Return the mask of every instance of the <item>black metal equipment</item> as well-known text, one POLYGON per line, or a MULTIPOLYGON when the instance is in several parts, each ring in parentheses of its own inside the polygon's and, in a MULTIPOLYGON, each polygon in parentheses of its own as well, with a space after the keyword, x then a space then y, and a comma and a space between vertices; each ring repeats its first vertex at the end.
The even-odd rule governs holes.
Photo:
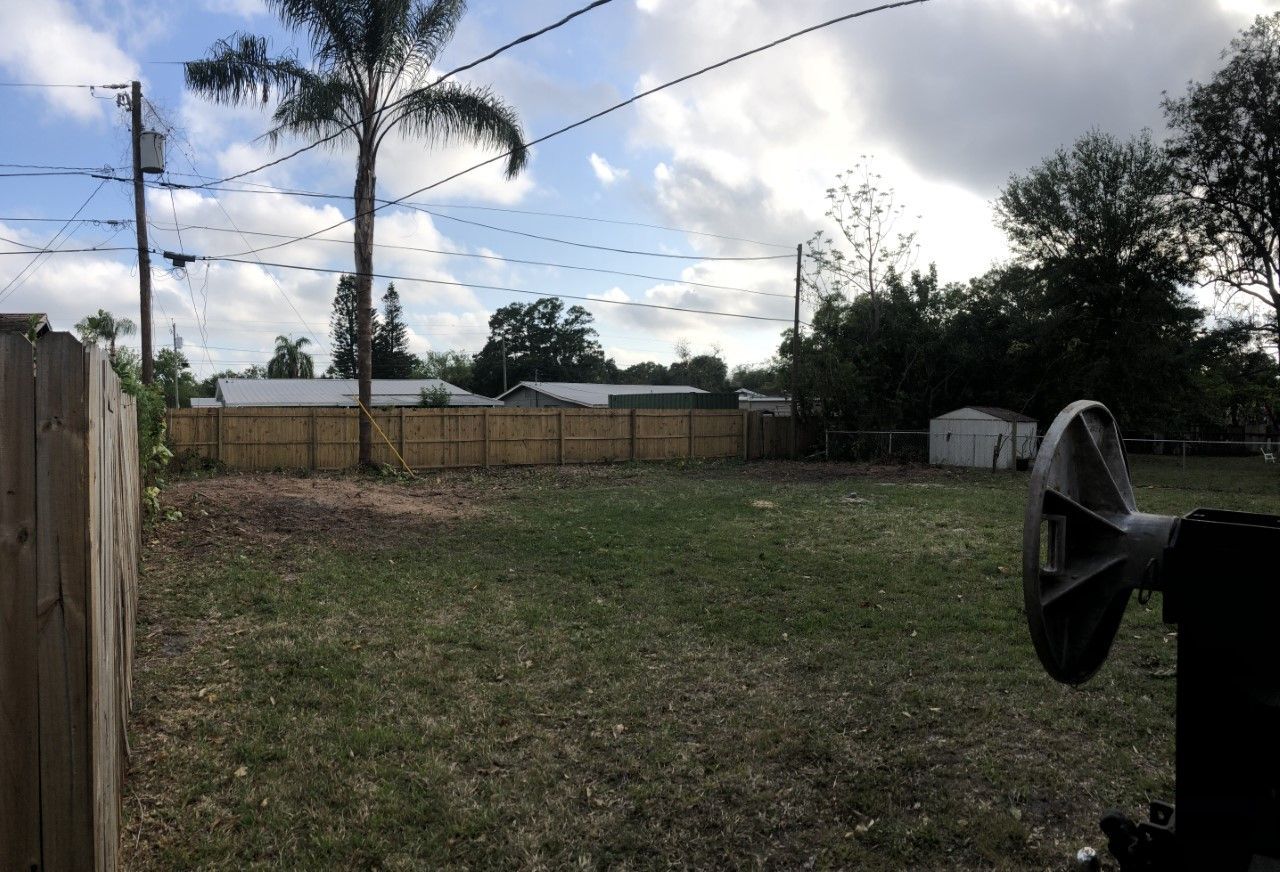
POLYGON ((1023 581, 1026 614, 1034 647, 1047 673, 1063 683, 1079 684, 1090 678, 1105 661, 1132 593, 1162 593, 1163 620, 1178 625, 1175 781, 1177 806, 1152 802, 1150 821, 1135 823, 1112 811, 1101 822, 1110 850, 1124 872, 1178 870, 1280 870, 1280 572, 1280 516, 1199 508, 1180 518, 1137 511, 1124 445, 1112 414, 1100 403, 1080 400, 1061 411, 1046 434, 1033 469, 1025 518, 1023 581))

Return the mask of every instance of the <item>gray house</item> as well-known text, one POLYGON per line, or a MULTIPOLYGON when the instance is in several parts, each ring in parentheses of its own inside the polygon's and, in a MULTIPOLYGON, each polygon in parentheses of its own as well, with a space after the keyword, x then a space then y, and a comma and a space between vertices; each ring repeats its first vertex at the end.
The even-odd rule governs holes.
MULTIPOLYGON (((273 406, 280 407, 313 406, 322 407, 355 406, 359 383, 354 379, 273 379, 219 378, 217 384, 215 400, 217 406, 232 407, 273 406)), ((499 400, 474 394, 439 379, 372 379, 372 407, 401 406, 419 406, 423 389, 430 391, 442 386, 449 394, 449 407, 490 407, 504 405, 499 400)))
POLYGON ((523 381, 497 398, 508 407, 525 407, 548 408, 564 407, 577 408, 609 408, 609 395, 671 393, 706 393, 700 389, 689 386, 659 385, 632 385, 523 381))

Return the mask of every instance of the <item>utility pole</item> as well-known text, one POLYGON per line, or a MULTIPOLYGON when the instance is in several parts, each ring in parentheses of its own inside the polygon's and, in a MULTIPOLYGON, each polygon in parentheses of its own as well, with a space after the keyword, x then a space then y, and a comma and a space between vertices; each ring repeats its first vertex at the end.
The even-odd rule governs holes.
POLYGON ((790 420, 791 456, 794 460, 798 456, 797 433, 797 423, 798 407, 797 403, 798 385, 798 360, 800 348, 799 321, 802 273, 802 244, 797 244, 795 290, 792 345, 791 376, 790 420))
POLYGON ((140 299, 141 376, 144 384, 151 384, 154 380, 154 365, 152 349, 152 292, 141 152, 142 116, 142 97, 140 81, 131 82, 131 96, 130 101, 133 177, 140 299))
POLYGON ((176 322, 171 321, 171 325, 173 341, 174 361, 174 409, 180 408, 179 382, 180 368, 178 362, 178 353, 181 346, 181 341, 176 332, 176 322))

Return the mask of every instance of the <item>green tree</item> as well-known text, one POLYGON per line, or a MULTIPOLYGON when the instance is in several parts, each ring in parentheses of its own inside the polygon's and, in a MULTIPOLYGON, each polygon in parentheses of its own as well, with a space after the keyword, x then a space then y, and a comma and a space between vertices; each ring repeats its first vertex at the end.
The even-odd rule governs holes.
POLYGON ((717 350, 710 354, 693 355, 686 344, 682 342, 677 345, 677 360, 668 367, 667 376, 667 384, 686 385, 713 392, 725 391, 727 384, 727 366, 717 350))
POLYGON ((403 310, 398 293, 393 283, 388 286, 382 298, 383 308, 381 321, 377 328, 373 342, 373 374, 374 378, 403 379, 411 377, 418 359, 408 351, 407 327, 404 322, 403 310))
POLYGON ((83 343, 106 343, 109 357, 113 362, 117 355, 116 343, 120 337, 134 334, 137 326, 128 318, 116 316, 100 308, 95 314, 84 317, 74 325, 83 343))
POLYGON ((459 351, 447 350, 441 352, 429 351, 420 359, 416 360, 412 378, 436 378, 470 391, 473 383, 474 361, 472 356, 459 351))
POLYGON ((304 350, 311 341, 305 337, 293 338, 280 334, 276 339, 274 355, 267 365, 267 374, 269 378, 286 378, 293 379, 314 377, 314 364, 311 355, 304 350))
POLYGON ((1225 66, 1206 83, 1192 83, 1183 98, 1165 100, 1164 109, 1172 134, 1168 146, 1175 163, 1178 188, 1194 209, 1193 218, 1207 240, 1207 273, 1229 304, 1261 305, 1267 314, 1266 330, 1280 353, 1280 63, 1280 13, 1260 17, 1229 46, 1225 66))
POLYGON ((503 392, 503 351, 505 346, 508 385, 513 386, 523 380, 588 382, 605 382, 610 374, 609 364, 598 341, 591 313, 577 305, 565 308, 563 301, 555 297, 539 299, 529 304, 513 303, 498 309, 489 319, 489 339, 475 358, 474 376, 475 390, 490 396, 503 392))
POLYGON ((429 408, 441 408, 449 406, 451 399, 450 391, 443 385, 437 385, 430 388, 422 388, 420 391, 420 397, 419 406, 429 408))
MULTIPOLYGON (((434 61, 449 42, 466 8, 464 0, 268 0, 267 5, 289 30, 304 33, 310 42, 312 62, 306 67, 290 55, 270 57, 264 37, 243 34, 215 44, 206 60, 184 64, 187 87, 203 97, 229 104, 266 103, 274 93, 280 97, 266 138, 273 143, 290 134, 312 137, 335 136, 335 141, 354 144, 356 150, 354 251, 357 310, 357 364, 360 400, 367 406, 371 403, 373 325, 371 319, 376 165, 380 147, 391 132, 432 144, 465 141, 504 151, 508 178, 522 170, 528 158, 516 113, 486 89, 453 81, 437 84, 426 81, 434 61)), ((359 463, 371 464, 372 432, 366 417, 359 424, 359 463)))
POLYGON ((651 361, 644 361, 625 368, 618 373, 618 383, 627 384, 664 385, 671 383, 669 371, 666 365, 651 361))
MULTIPOLYGON (((337 378, 356 378, 358 370, 357 363, 358 336, 357 297, 357 284, 355 276, 344 274, 338 280, 330 321, 331 347, 332 351, 331 362, 326 375, 337 378)), ((379 328, 376 309, 370 313, 372 328, 376 334, 379 328)))
POLYGON ((1124 142, 1096 130, 1082 136, 1071 149, 1060 149, 1024 176, 1012 176, 997 202, 997 215, 1028 278, 1021 305, 1034 311, 1038 329, 1032 338, 1038 353, 1037 371, 1052 374, 1038 395, 1051 410, 1083 396, 1105 401, 1128 429, 1166 427, 1188 406, 1187 393, 1192 389, 1193 349, 1202 314, 1183 290, 1196 276, 1198 255, 1186 233, 1188 211, 1182 202, 1168 196, 1173 184, 1173 163, 1145 132, 1124 142))
POLYGON ((165 404, 170 407, 175 407, 175 382, 177 386, 176 406, 187 408, 190 404, 190 397, 196 394, 198 386, 185 355, 170 348, 162 348, 156 353, 155 366, 155 384, 163 393, 165 404))
POLYGON ((751 365, 739 365, 734 367, 729 376, 729 387, 733 389, 743 388, 765 394, 782 394, 790 391, 789 374, 777 358, 766 363, 751 365))

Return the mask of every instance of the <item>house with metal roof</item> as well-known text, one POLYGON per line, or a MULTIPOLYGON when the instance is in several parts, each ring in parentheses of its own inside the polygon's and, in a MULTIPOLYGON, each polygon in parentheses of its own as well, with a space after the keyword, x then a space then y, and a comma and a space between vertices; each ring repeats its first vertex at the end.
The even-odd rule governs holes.
POLYGON ((739 408, 748 411, 758 411, 765 414, 790 416, 790 399, 784 396, 768 395, 743 387, 737 390, 739 408))
MULTIPOLYGON (((240 407, 355 406, 359 388, 356 379, 276 379, 220 378, 217 383, 216 396, 217 405, 225 407, 240 407)), ((501 401, 471 393, 440 379, 372 379, 372 408, 392 406, 419 406, 423 390, 434 391, 442 387, 449 393, 449 407, 490 407, 504 405, 501 401)))
POLYGON ((1038 444, 1038 422, 1033 418, 1005 408, 982 406, 967 406, 932 418, 929 428, 929 458, 931 464, 1008 469, 1024 466, 1035 457, 1038 444))
POLYGON ((212 408, 219 407, 221 404, 216 397, 190 397, 190 408, 212 408))
POLYGON ((547 408, 566 407, 589 408, 609 408, 611 395, 675 393, 707 393, 702 390, 691 386, 669 385, 640 385, 523 381, 497 397, 507 407, 530 407, 547 408))

